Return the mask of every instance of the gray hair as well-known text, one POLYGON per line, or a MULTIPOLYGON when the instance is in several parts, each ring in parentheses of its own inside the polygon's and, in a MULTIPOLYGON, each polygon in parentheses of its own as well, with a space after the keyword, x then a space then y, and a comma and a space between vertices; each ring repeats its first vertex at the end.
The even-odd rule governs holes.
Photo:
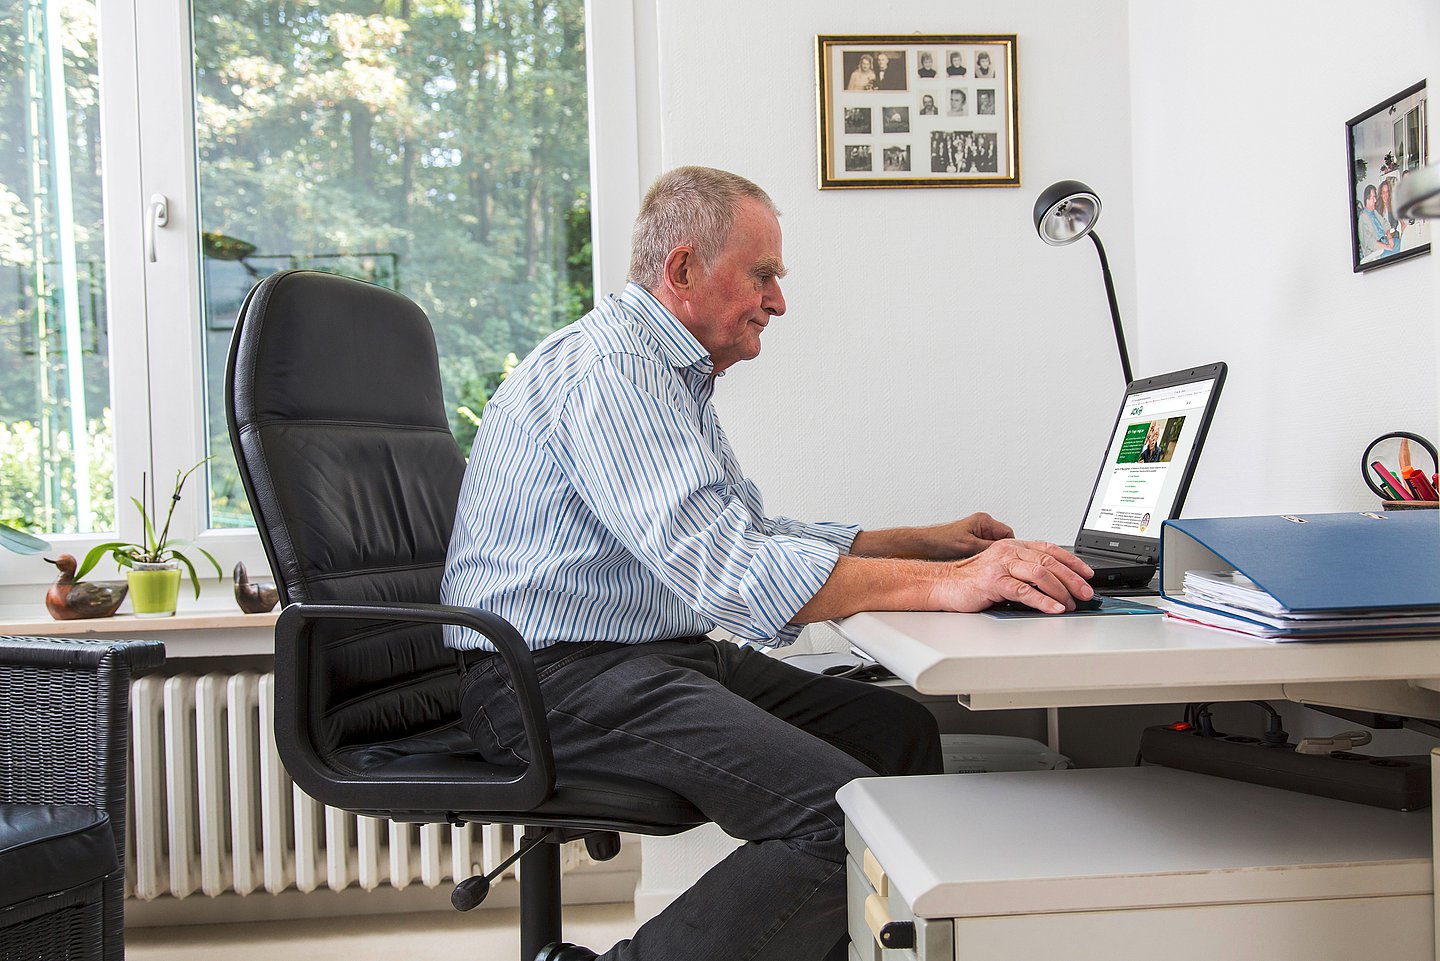
POLYGON ((646 193, 633 229, 629 280, 653 292, 660 287, 666 258, 677 246, 692 245, 702 266, 712 263, 724 248, 741 201, 746 198, 757 200, 778 216, 778 211, 768 194, 752 181, 733 173, 709 167, 687 166, 674 169, 660 176, 646 193))

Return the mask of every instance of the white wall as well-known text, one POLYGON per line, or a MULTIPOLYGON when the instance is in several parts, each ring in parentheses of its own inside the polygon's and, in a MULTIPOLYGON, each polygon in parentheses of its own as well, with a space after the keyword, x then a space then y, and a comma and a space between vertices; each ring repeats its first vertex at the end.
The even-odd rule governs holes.
POLYGON ((1440 37, 1432 0, 1400 0, 1370 11, 1343 0, 1187 1, 1131 4, 1130 35, 1137 249, 1135 267, 1140 335, 1138 371, 1168 370, 1197 360, 1223 359, 1231 365, 1228 382, 1186 510, 1191 515, 1350 510, 1375 505, 1359 474, 1359 457, 1369 440, 1392 429, 1408 429, 1437 441, 1437 256, 1420 257, 1361 274, 1351 273, 1345 122, 1428 75, 1439 79, 1440 37), (1376 46, 1367 44, 1366 22, 1375 27, 1376 46))
POLYGON ((1065 177, 1087 180, 1106 200, 1102 229, 1127 315, 1133 311, 1127 37, 1124 0, 1062 5, 1034 0, 958 4, 745 0, 714 4, 658 2, 661 166, 695 163, 734 169, 766 187, 783 212, 789 312, 767 331, 763 355, 725 376, 716 404, 745 467, 757 479, 773 512, 878 526, 947 519, 978 509, 989 509, 1029 535, 1066 540, 1073 535, 1122 384, 1098 265, 1091 245, 1052 250, 1035 237, 1030 217, 1034 199, 1046 184, 1065 177), (931 33, 1017 33, 1022 188, 817 190, 815 35, 912 31, 931 33))

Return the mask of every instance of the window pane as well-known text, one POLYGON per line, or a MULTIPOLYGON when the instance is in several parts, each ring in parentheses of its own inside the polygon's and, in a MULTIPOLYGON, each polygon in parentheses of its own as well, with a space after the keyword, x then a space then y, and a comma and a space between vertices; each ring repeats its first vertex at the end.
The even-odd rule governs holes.
POLYGON ((108 334, 105 307, 96 3, 92 0, 13 0, 0 4, 0 522, 46 533, 81 533, 114 528, 113 466, 109 384, 108 334))
POLYGON ((435 327, 452 430, 468 451, 480 410, 513 359, 591 306, 591 285, 583 0, 381 0, 298 4, 287 0, 193 0, 207 389, 211 460, 211 527, 251 524, 226 435, 222 399, 224 354, 239 305, 253 282, 280 269, 307 267, 364 278, 398 290, 421 305, 435 327))

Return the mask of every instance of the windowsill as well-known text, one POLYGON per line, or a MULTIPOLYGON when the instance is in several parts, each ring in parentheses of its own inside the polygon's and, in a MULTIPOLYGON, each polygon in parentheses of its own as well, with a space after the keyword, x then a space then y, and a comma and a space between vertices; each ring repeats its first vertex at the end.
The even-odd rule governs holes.
POLYGON ((136 635, 171 631, 255 628, 273 629, 279 614, 275 611, 263 614, 248 614, 238 611, 196 611, 178 612, 173 617, 141 618, 131 614, 118 614, 110 617, 69 620, 39 619, 10 616, 0 608, 0 633, 19 635, 63 636, 104 635, 136 635))
POLYGON ((166 645, 167 659, 245 655, 268 655, 273 653, 274 627, 279 615, 278 610, 262 614, 246 614, 232 607, 228 610, 182 610, 170 618, 139 618, 132 614, 64 621, 47 618, 42 607, 39 611, 29 605, 0 605, 0 634, 60 637, 107 637, 162 640, 166 645))

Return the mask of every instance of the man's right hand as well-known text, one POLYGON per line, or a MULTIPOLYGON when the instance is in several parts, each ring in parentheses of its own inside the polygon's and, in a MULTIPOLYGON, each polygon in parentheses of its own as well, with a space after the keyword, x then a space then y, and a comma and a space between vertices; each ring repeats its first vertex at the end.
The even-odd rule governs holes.
POLYGON ((970 612, 983 610, 998 602, 1014 601, 1047 613, 1074 611, 1076 600, 1090 600, 1095 594, 1086 579, 1095 573, 1087 564, 1067 551, 1052 543, 1007 539, 997 541, 980 553, 958 562, 938 566, 940 576, 933 584, 925 609, 970 612))

